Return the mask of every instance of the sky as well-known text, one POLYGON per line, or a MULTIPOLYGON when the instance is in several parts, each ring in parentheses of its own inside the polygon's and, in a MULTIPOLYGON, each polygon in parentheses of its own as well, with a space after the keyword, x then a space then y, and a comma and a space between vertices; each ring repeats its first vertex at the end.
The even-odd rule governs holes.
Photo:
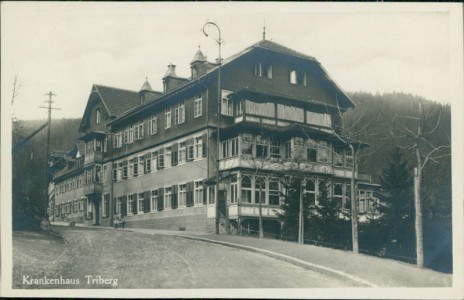
POLYGON ((47 118, 47 111, 38 107, 45 105, 45 92, 55 92, 54 105, 61 109, 53 112, 53 118, 81 118, 93 84, 98 84, 138 91, 147 77, 154 90, 162 91, 162 79, 169 63, 176 64, 177 76, 190 77, 190 63, 199 46, 211 62, 218 56, 217 31, 208 27, 208 38, 201 32, 206 21, 214 21, 220 27, 223 41, 221 57, 226 58, 261 40, 264 25, 266 29, 266 38, 317 58, 337 83, 347 92, 364 91, 373 93, 396 92, 412 93, 434 101, 451 104, 462 99, 462 5, 426 3, 419 4, 351 3, 229 3, 180 3, 58 2, 1 2, 1 62, 2 110, 19 119, 47 118), (11 107, 12 91, 15 75, 22 86, 11 107))

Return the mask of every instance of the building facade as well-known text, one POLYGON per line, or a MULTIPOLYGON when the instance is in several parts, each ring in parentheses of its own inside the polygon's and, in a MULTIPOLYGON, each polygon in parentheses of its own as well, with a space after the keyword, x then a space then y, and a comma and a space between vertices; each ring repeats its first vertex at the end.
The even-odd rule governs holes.
MULTIPOLYGON (((92 88, 79 130, 83 134, 74 149, 65 156, 66 161, 54 175, 54 218, 96 225, 111 226, 114 215, 124 215, 127 227, 135 227, 208 231, 253 232, 257 230, 259 210, 262 216, 265 232, 270 235, 279 233, 278 215, 282 213, 281 205, 285 176, 297 171, 305 173, 305 193, 317 206, 317 196, 322 184, 328 185, 331 197, 339 198, 340 206, 349 210, 350 180, 352 172, 353 154, 337 132, 341 112, 354 107, 354 103, 336 84, 316 59, 273 42, 264 39, 219 64, 208 62, 199 49, 191 62, 191 75, 188 79, 177 76, 175 66, 170 64, 163 79, 163 92, 154 92, 147 80, 138 92, 96 85, 92 88)), ((362 219, 371 211, 370 207, 376 200, 373 194, 377 186, 364 174, 355 174, 358 185, 358 209, 362 219)))

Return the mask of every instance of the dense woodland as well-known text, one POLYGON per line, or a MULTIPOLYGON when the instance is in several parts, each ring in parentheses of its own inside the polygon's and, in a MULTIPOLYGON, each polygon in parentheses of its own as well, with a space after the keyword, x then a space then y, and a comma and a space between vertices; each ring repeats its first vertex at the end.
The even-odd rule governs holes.
MULTIPOLYGON (((411 145, 414 141, 401 137, 395 132, 393 123, 409 128, 412 132, 417 131, 417 122, 419 97, 403 93, 373 94, 361 92, 348 94, 356 104, 356 108, 346 113, 344 117, 358 119, 360 126, 368 123, 371 134, 365 136, 365 141, 370 145, 360 163, 360 172, 371 174, 375 182, 383 185, 382 193, 385 201, 391 204, 385 213, 388 217, 380 222, 374 222, 360 226, 359 245, 361 252, 413 262, 415 242, 413 216, 408 211, 414 204, 412 194, 412 180, 415 155, 411 145), (409 190, 404 187, 397 188, 406 182, 411 185, 409 190), (394 228, 390 228, 392 223, 400 224, 394 228), (411 118, 400 118, 405 115, 411 118)), ((446 149, 440 152, 442 157, 434 161, 430 161, 424 169, 422 197, 424 217, 424 241, 426 266, 450 273, 452 263, 451 256, 451 156, 446 155, 451 149, 446 149)), ((42 211, 40 206, 44 198, 43 178, 45 165, 46 137, 47 129, 43 130, 20 148, 13 152, 13 224, 15 230, 28 229, 34 226, 42 211)), ((350 223, 340 223, 333 219, 334 212, 329 209, 331 199, 318 199, 327 203, 326 210, 313 217, 309 211, 305 213, 310 221, 306 222, 305 239, 314 240, 316 233, 329 244, 350 246, 351 240, 350 223), (336 229, 336 234, 326 228, 336 229), (321 215, 326 217, 322 220, 317 220, 321 215)), ((434 131, 427 138, 432 145, 451 145, 451 107, 423 99, 425 122, 422 127, 434 131)), ((64 153, 70 150, 78 137, 79 119, 57 119, 52 122, 50 151, 64 153)), ((26 136, 45 123, 45 120, 29 121, 18 120, 13 123, 13 145, 23 140, 26 136)), ((289 236, 296 233, 290 227, 296 225, 289 222, 287 232, 289 236)), ((289 207, 288 217, 294 215, 289 207)))

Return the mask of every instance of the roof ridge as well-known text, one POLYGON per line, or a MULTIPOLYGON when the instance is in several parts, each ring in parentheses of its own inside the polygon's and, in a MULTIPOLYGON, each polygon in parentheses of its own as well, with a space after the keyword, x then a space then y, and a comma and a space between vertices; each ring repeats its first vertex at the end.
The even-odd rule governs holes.
POLYGON ((137 93, 137 91, 121 88, 114 87, 100 84, 94 84, 94 86, 99 87, 108 88, 118 90, 130 92, 137 93))
POLYGON ((270 40, 261 40, 251 46, 254 47, 261 47, 270 50, 283 53, 290 55, 297 55, 312 59, 317 61, 317 59, 313 56, 309 55, 305 53, 288 47, 280 43, 270 40), (289 52, 279 51, 279 49, 275 49, 267 47, 264 43, 269 43, 277 45, 279 47, 284 48, 281 50, 286 50, 289 52))

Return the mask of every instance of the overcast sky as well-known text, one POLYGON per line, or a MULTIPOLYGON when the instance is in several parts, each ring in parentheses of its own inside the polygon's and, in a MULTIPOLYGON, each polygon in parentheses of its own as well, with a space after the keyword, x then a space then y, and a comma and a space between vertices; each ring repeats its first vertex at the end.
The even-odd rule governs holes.
POLYGON ((53 117, 82 117, 93 83, 139 91, 147 75, 152 88, 162 91, 162 78, 170 62, 177 65, 177 74, 182 77, 190 76, 190 63, 199 45, 210 61, 217 57, 216 32, 211 28, 209 37, 205 37, 201 30, 206 21, 215 21, 221 29, 223 41, 222 56, 226 58, 261 40, 264 22, 266 27, 266 38, 317 58, 340 86, 346 91, 389 92, 398 91, 420 95, 428 99, 448 103, 462 100, 462 7, 458 4, 388 4, 380 3, 358 4, 272 3, 118 3, 114 2, 98 3, 38 3, 2 2, 2 39, 1 43, 2 75, 2 105, 9 104, 15 73, 21 82, 21 88, 13 106, 13 116, 22 119, 46 118, 46 110, 38 108, 46 98, 44 94, 49 91, 56 93, 55 105, 62 110, 53 112, 53 117))

